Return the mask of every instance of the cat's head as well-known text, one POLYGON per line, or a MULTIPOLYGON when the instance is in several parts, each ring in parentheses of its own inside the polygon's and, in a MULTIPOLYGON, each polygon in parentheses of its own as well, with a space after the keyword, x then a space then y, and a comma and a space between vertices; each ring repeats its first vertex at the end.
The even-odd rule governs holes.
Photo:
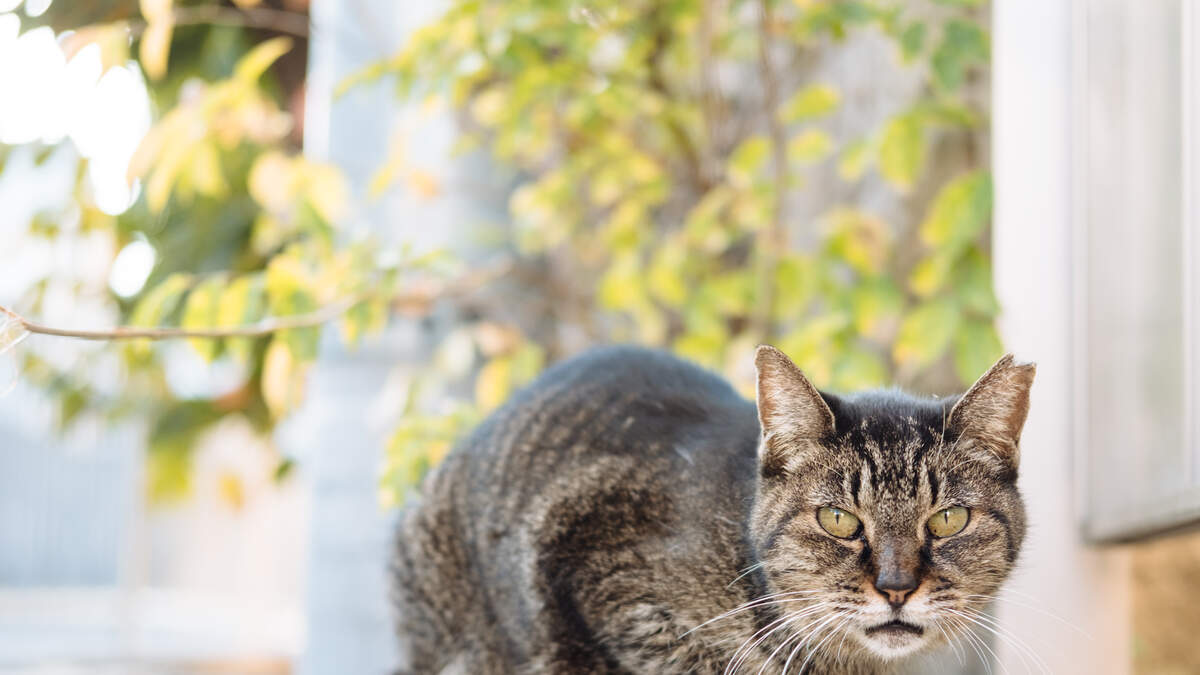
POLYGON ((879 658, 890 659, 910 654, 960 632, 1011 571, 1023 540, 1026 514, 1016 486, 1019 438, 1026 416, 1035 366, 1016 364, 1009 355, 999 361, 962 397, 940 400, 918 399, 891 391, 841 397, 820 393, 782 352, 764 345, 756 352, 758 406, 762 435, 759 451, 759 479, 751 530, 768 587, 782 602, 775 607, 795 614, 790 632, 808 632, 799 642, 847 640, 879 658))

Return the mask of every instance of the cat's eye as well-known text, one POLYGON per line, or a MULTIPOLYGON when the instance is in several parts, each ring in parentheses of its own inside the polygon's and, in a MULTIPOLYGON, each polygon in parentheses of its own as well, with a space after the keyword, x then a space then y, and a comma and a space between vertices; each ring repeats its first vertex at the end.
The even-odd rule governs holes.
POLYGON ((851 538, 857 534, 860 528, 860 521, 856 516, 844 510, 832 507, 823 507, 818 510, 817 517, 819 523, 826 532, 838 538, 851 538))
POLYGON ((941 538, 953 536, 961 532, 966 526, 969 520, 969 511, 966 507, 956 506, 940 510, 928 519, 927 528, 933 536, 941 538))

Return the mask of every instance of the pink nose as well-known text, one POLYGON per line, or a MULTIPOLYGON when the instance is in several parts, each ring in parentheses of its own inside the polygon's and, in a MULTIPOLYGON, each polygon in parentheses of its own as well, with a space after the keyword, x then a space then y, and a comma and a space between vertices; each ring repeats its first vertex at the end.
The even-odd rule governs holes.
POLYGON ((889 603, 893 609, 897 609, 905 603, 916 587, 915 583, 909 586, 901 588, 893 588, 880 586, 877 581, 876 588, 880 593, 889 603))

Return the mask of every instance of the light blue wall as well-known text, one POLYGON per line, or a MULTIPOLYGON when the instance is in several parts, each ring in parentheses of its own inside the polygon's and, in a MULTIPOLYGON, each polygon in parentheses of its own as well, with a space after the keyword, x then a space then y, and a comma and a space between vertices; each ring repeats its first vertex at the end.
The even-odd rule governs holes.
MULTIPOLYGON (((379 398, 387 382, 401 379, 427 364, 438 339, 455 320, 445 312, 431 321, 396 321, 383 336, 347 351, 330 332, 311 378, 305 405, 279 434, 282 447, 298 459, 311 489, 312 503, 306 608, 308 638, 298 671, 304 675, 390 672, 396 664, 387 595, 386 568, 395 513, 384 513, 379 504, 377 487, 385 443, 399 413, 379 398)), ((445 248, 467 256, 484 252, 470 250, 471 233, 483 222, 496 222, 507 201, 507 183, 480 156, 449 160, 449 151, 454 139, 454 120, 445 112, 429 116, 397 100, 391 82, 357 88, 334 100, 332 90, 348 75, 364 65, 391 55, 403 42, 404 36, 437 14, 443 4, 386 0, 318 0, 314 5, 305 135, 306 154, 336 164, 348 174, 360 211, 351 219, 352 227, 366 229, 388 240, 409 242, 419 250, 445 248), (444 193, 459 198, 423 200, 398 187, 374 201, 367 194, 367 184, 387 158, 391 137, 401 129, 414 130, 407 144, 409 161, 440 179, 444 193)))

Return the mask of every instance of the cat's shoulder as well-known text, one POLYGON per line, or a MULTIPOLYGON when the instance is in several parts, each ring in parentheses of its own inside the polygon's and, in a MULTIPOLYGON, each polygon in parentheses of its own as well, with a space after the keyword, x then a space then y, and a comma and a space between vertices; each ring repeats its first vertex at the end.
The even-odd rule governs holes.
POLYGON ((534 385, 553 386, 567 383, 586 382, 618 386, 628 391, 642 391, 646 393, 663 395, 671 393, 700 397, 710 397, 731 402, 743 400, 724 378, 694 363, 662 350, 626 345, 611 345, 590 349, 563 361, 546 370, 534 385))

